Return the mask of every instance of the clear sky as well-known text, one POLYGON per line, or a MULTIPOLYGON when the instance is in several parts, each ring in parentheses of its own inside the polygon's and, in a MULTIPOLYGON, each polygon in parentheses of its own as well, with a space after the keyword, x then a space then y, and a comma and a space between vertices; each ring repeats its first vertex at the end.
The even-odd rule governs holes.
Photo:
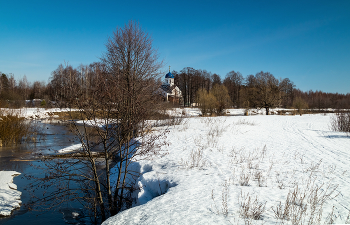
POLYGON ((209 1, 205 0, 193 1, 189 0, 163 1, 142 0, 138 1, 109 1, 47 0, 43 1, 27 0, 0 0, 0 71, 7 74, 13 73, 16 79, 26 76, 29 81, 48 81, 52 71, 61 63, 68 62, 74 67, 98 61, 105 49, 105 43, 116 27, 122 26, 130 20, 138 21, 143 29, 154 37, 153 44, 164 61, 164 72, 171 64, 171 69, 179 71, 185 67, 192 67, 196 69, 203 69, 218 74, 223 78, 232 70, 241 72, 244 77, 261 71, 268 72, 279 78, 288 78, 295 83, 296 87, 304 91, 313 90, 321 90, 327 92, 350 93, 350 1, 323 0, 307 1, 309 0, 277 1, 262 0, 258 1, 241 0, 237 1, 209 1))

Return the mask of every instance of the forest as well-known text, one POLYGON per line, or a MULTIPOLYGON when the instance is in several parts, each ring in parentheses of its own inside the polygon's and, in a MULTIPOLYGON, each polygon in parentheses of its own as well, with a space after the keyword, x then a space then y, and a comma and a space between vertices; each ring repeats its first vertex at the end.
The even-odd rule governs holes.
MULTIPOLYGON (((206 70, 196 69, 190 67, 186 67, 179 71, 171 71, 174 75, 175 85, 179 87, 182 93, 181 105, 186 107, 191 106, 198 102, 199 90, 204 90, 209 93, 216 84, 226 88, 229 99, 227 108, 266 108, 264 107, 298 108, 297 104, 302 104, 303 108, 316 109, 318 110, 330 108, 337 109, 350 109, 350 93, 345 94, 337 93, 329 93, 318 90, 303 91, 295 87, 294 83, 287 78, 279 79, 268 72, 259 72, 255 75, 248 75, 245 77, 239 72, 233 70, 227 73, 223 80, 217 73, 211 73, 206 70), (262 99, 266 94, 267 90, 274 92, 275 99, 262 99), (267 85, 271 85, 267 89, 267 85)), ((61 64, 52 72, 47 84, 42 81, 29 82, 25 76, 16 80, 12 73, 7 74, 0 72, 1 76, 0 83, 0 107, 7 107, 12 108, 40 106, 45 107, 54 107, 55 103, 65 101, 78 93, 83 93, 86 98, 93 90, 97 81, 102 74, 106 72, 106 66, 101 62, 95 62, 88 65, 81 65, 75 68, 67 63, 61 64)), ((154 81, 154 85, 161 86, 161 77, 154 81)))

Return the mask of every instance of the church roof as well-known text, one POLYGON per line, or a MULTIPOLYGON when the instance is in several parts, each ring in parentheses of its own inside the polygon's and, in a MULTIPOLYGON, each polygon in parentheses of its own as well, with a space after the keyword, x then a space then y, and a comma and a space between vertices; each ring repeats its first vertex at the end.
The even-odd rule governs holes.
POLYGON ((163 84, 161 87, 161 89, 165 91, 167 93, 171 94, 174 87, 169 86, 171 85, 163 84))
POLYGON ((166 78, 174 78, 174 75, 170 72, 168 72, 165 77, 166 78))

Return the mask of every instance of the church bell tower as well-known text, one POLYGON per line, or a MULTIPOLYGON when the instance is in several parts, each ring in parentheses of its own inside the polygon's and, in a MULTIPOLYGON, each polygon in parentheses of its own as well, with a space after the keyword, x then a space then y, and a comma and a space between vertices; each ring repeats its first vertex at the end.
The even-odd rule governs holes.
POLYGON ((171 74, 170 69, 170 65, 169 67, 169 72, 166 74, 165 79, 165 84, 170 85, 168 86, 173 86, 174 84, 174 76, 175 75, 171 74))

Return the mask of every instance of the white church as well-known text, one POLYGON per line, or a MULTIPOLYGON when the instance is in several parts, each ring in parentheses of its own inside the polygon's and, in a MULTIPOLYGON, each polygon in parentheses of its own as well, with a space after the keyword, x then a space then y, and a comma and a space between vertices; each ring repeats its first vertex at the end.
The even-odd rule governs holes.
POLYGON ((169 71, 165 76, 165 81, 161 86, 159 90, 160 93, 163 97, 165 101, 175 103, 180 103, 182 98, 182 94, 180 89, 174 84, 174 75, 170 72, 170 68, 169 66, 169 71))

